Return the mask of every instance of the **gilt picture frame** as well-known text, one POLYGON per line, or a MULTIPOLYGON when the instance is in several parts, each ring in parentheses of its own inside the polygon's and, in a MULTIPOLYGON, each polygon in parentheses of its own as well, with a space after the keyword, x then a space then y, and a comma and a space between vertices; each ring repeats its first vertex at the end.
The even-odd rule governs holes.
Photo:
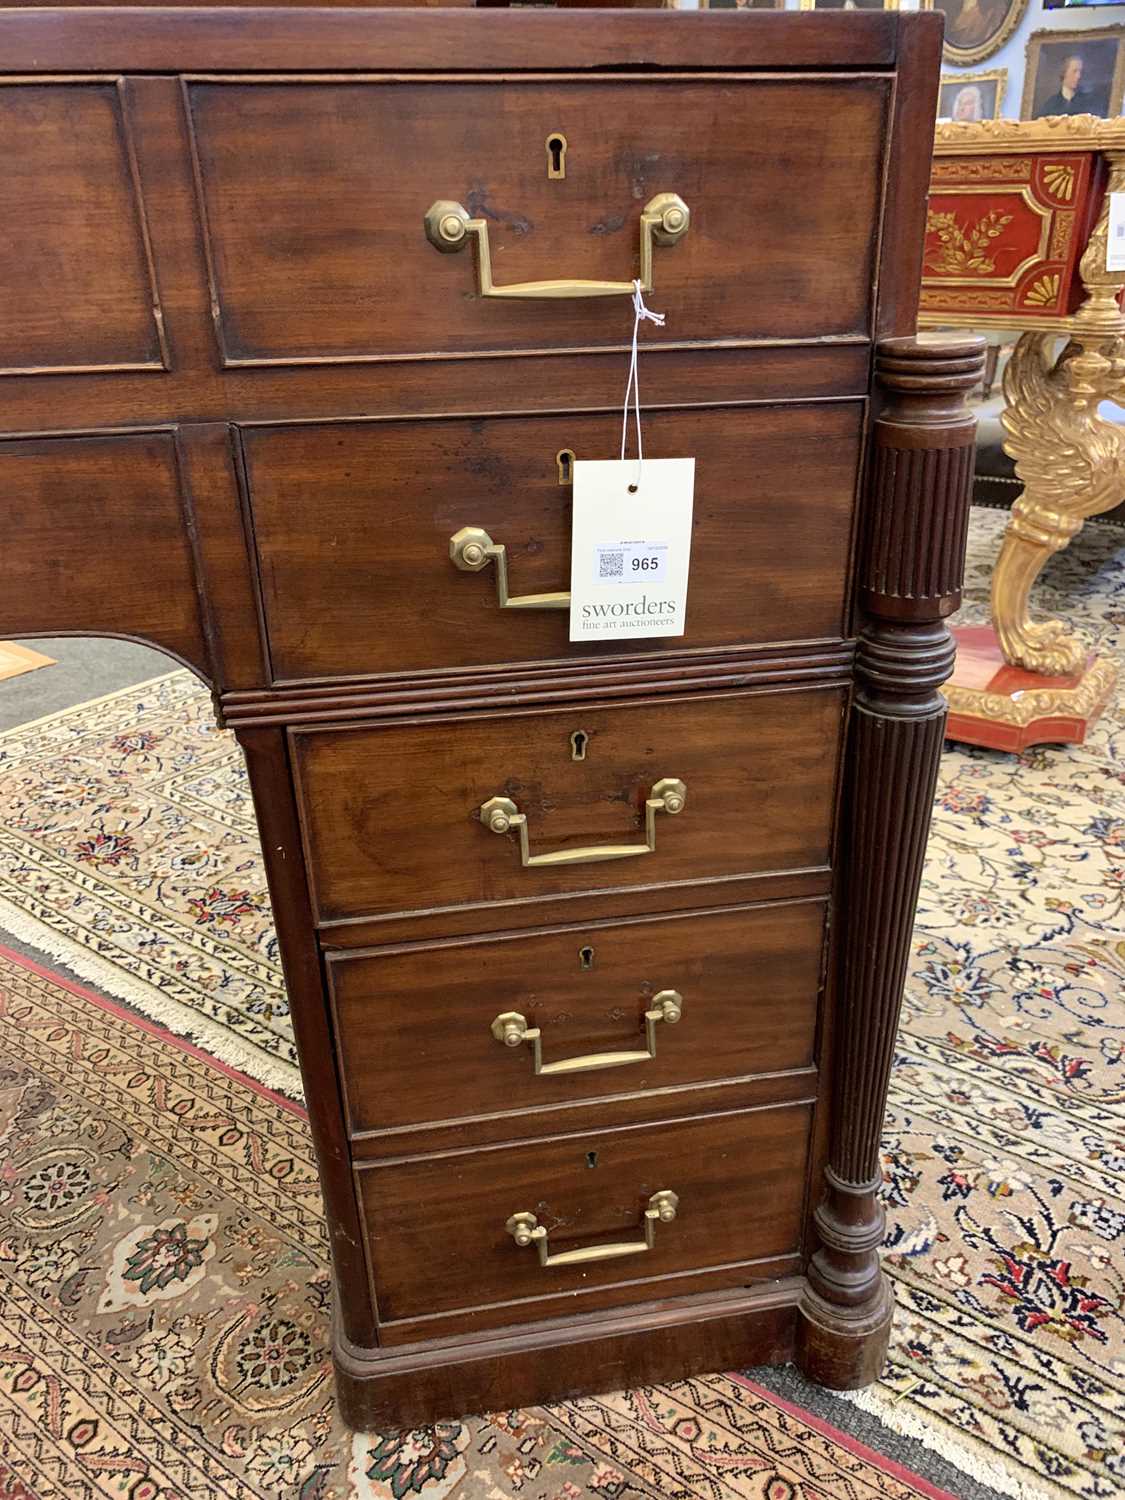
POLYGON ((1020 119, 1035 119, 1054 114, 1074 115, 1087 114, 1100 118, 1109 118, 1121 113, 1125 84, 1125 24, 1091 29, 1045 30, 1032 33, 1027 42, 1024 87, 1020 113, 1020 119), (1067 62, 1076 59, 1082 63, 1076 86, 1072 94, 1066 78, 1067 62))
POLYGON ((946 20, 943 53, 945 61, 955 66, 967 66, 983 61, 994 54, 1011 38, 1026 14, 1029 0, 922 0, 921 9, 941 9, 946 20))
POLYGON ((799 0, 799 10, 843 10, 847 9, 862 10, 899 10, 899 0, 799 0))
POLYGON ((1001 68, 979 72, 941 75, 939 91, 938 120, 963 122, 1000 118, 1008 81, 1008 69, 1001 68))

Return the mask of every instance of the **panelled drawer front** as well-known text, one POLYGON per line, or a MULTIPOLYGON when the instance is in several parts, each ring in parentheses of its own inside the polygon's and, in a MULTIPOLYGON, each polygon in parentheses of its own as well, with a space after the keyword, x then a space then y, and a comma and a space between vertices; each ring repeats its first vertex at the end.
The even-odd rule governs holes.
POLYGON ((473 246, 443 254, 425 237, 424 218, 436 200, 456 201, 486 225, 496 285, 578 279, 627 283, 639 274, 641 210, 658 194, 677 193, 690 210, 690 229, 674 245, 655 248, 651 306, 668 314, 665 328, 647 331, 651 343, 864 335, 869 329, 888 78, 789 76, 698 79, 406 81, 188 80, 187 94, 222 353, 228 362, 247 363, 612 346, 628 341, 632 312, 626 296, 513 300, 478 296, 473 246), (560 132, 568 140, 564 179, 548 179, 547 139, 560 132), (825 217, 817 194, 792 192, 794 183, 831 183, 833 214, 825 217), (799 122, 778 150, 779 121, 799 122))
POLYGON ((465 527, 478 527, 506 550, 511 595, 569 590, 572 487, 561 481, 556 455, 567 448, 582 459, 614 456, 620 436, 620 414, 448 419, 244 430, 243 441, 272 669, 277 680, 447 667, 841 636, 863 408, 860 402, 651 412, 645 415, 645 453, 652 458, 695 456, 696 472, 691 568, 685 635, 681 637, 570 644, 568 610, 500 609, 494 562, 474 574, 455 567, 449 543, 465 527))
POLYGON ((842 688, 767 693, 735 692, 597 708, 579 707, 340 729, 290 731, 315 907, 320 922, 393 913, 523 903, 517 919, 527 923, 529 903, 552 896, 666 883, 716 880, 763 872, 825 867, 828 859, 844 699, 842 688), (529 854, 571 854, 605 846, 643 849, 637 856, 523 867, 517 833, 496 833, 482 820, 481 809, 500 797, 526 817, 529 854), (672 779, 687 787, 683 811, 645 813, 655 788, 672 779), (571 735, 587 735, 585 760, 573 760, 571 735), (650 822, 655 848, 645 844, 650 822))
MULTIPOLYGON (((819 901, 599 926, 524 937, 329 959, 329 973, 351 1129, 373 1131, 807 1067, 812 1065, 825 907, 819 901), (536 1075, 534 1039, 505 1044, 505 1017, 520 1017, 527 1029, 538 1029, 541 1072, 536 1075), (433 1088, 406 1089, 388 1085, 410 1077, 441 1081, 433 1088), (663 1017, 651 1030, 656 1054, 650 1058, 646 1012, 663 1017), (560 1072, 550 1071, 577 1058, 591 1065, 560 1072), (613 1064, 624 1052, 632 1061, 613 1064)), ((519 1023, 508 1020, 508 1036, 521 1034, 519 1023)))
MULTIPOLYGON (((358 1169, 360 1193, 368 1229, 377 1304, 382 1322, 508 1304, 499 1321, 518 1322, 552 1314, 533 1301, 621 1285, 620 1302, 635 1302, 675 1290, 675 1279, 654 1286, 648 1279, 789 1256, 799 1251, 811 1108, 798 1104, 625 1130, 611 1131, 358 1169), (654 1194, 670 1192, 678 1197, 674 1220, 653 1225, 653 1247, 611 1259, 543 1267, 535 1244, 519 1246, 505 1225, 516 1214, 528 1213, 547 1231, 548 1253, 555 1255, 601 1243, 642 1244, 645 1210, 654 1194)), ((572 1295, 564 1310, 576 1311, 572 1295)))

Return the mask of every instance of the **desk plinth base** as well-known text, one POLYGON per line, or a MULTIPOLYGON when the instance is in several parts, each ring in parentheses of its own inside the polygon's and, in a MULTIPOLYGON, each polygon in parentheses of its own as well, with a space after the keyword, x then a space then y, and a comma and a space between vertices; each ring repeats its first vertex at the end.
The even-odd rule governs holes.
POLYGON ((989 626, 961 626, 952 630, 958 647, 954 674, 943 690, 950 707, 945 736, 953 741, 1016 753, 1032 745, 1044 743, 1083 743, 1089 730, 1103 712, 1116 680, 1116 666, 1107 659, 1090 656, 1081 671, 1059 676, 1046 676, 1006 664, 994 630, 989 626))
MULTIPOLYGON (((782 1364, 802 1355, 797 1327, 803 1315, 804 1278, 800 1276, 732 1291, 674 1299, 611 1312, 572 1317, 398 1348, 357 1348, 335 1327, 333 1345, 338 1397, 343 1418, 353 1430, 383 1432, 423 1426, 437 1421, 563 1400, 599 1389, 625 1389, 700 1374, 782 1364)), ((878 1375, 886 1342, 885 1329, 824 1329, 812 1364, 821 1375, 847 1365, 851 1384, 862 1384, 878 1375), (873 1358, 856 1358, 865 1334, 871 1336, 873 1358)))

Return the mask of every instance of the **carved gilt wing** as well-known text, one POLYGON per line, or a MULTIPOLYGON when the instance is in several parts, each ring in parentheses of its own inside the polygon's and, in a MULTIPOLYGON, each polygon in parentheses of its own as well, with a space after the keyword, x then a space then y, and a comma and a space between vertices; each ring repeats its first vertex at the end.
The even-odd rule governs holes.
POLYGON ((1019 340, 1004 373, 1005 408, 1001 418, 1006 434, 1004 449, 1016 462, 1018 475, 1029 489, 1046 490, 1063 502, 1069 497, 1076 499, 1090 488, 1094 477, 1090 452, 1059 419, 1061 409, 1065 410, 1063 362, 1049 359, 1053 342, 1048 334, 1019 340))

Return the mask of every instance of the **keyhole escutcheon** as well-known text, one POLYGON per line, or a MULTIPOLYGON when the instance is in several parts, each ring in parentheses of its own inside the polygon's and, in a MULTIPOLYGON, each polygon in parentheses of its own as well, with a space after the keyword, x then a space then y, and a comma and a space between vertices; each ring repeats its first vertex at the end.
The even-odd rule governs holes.
POLYGON ((549 180, 560 180, 565 178, 566 174, 565 161, 567 149, 567 139, 561 132, 554 132, 546 138, 547 174, 549 180))
POLYGON ((573 480, 573 465, 576 457, 572 449, 565 448, 556 453, 556 461, 558 469, 558 482, 561 487, 571 484, 573 480))
POLYGON ((588 733, 580 729, 573 732, 570 737, 570 741, 572 749, 572 761, 584 761, 589 740, 588 733))
POLYGON ((583 970, 589 970, 593 967, 595 954, 594 948, 588 945, 580 947, 579 952, 580 968, 583 970))

